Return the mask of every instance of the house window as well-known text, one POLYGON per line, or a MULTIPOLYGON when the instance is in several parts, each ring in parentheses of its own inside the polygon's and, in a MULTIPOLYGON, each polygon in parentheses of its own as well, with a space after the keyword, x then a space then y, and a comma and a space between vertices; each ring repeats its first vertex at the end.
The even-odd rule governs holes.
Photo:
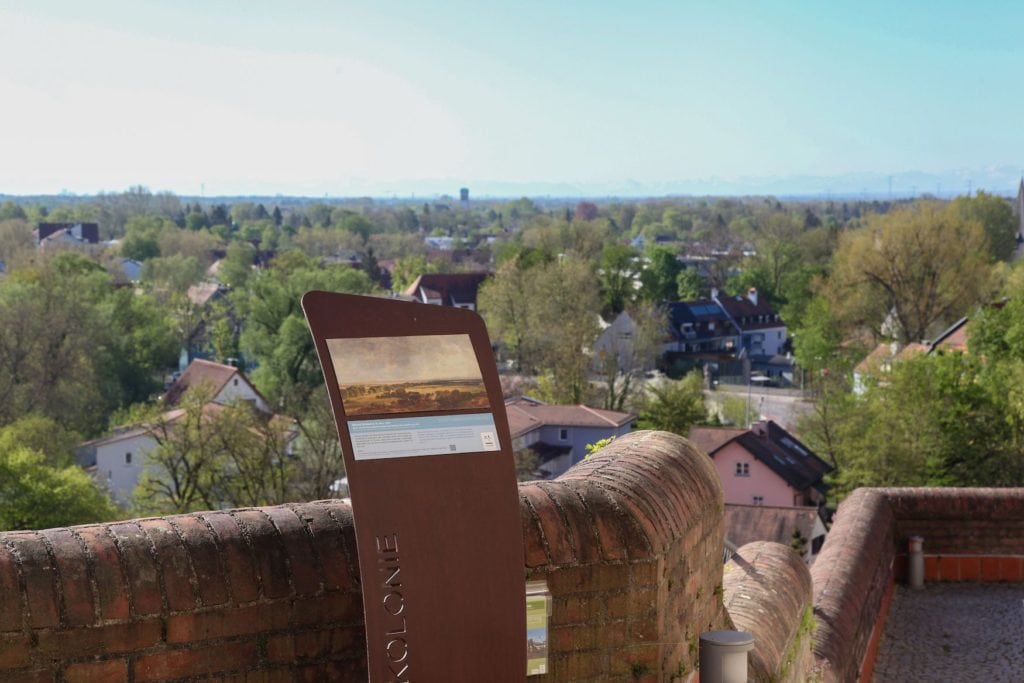
POLYGON ((735 476, 749 476, 749 463, 745 462, 741 463, 736 463, 736 467, 735 476))
POLYGON ((568 439, 568 429, 564 428, 563 428, 559 430, 559 439, 562 441, 567 441, 568 439))
POLYGON ((763 505, 764 501, 764 500, 763 496, 753 496, 753 505, 758 506, 763 505))
POLYGON ((132 462, 132 453, 130 452, 126 452, 125 454, 124 461, 126 465, 130 465, 132 462))
POLYGON ((238 380, 236 377, 233 381, 233 386, 238 386, 238 380))

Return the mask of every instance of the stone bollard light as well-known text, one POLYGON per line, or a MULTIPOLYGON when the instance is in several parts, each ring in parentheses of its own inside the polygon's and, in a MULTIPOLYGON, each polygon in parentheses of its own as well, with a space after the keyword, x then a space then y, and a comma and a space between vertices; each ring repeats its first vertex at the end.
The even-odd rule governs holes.
POLYGON ((924 584, 924 571, 923 536, 910 536, 908 544, 909 562, 909 584, 911 588, 923 588, 924 584))
POLYGON ((747 652, 754 648, 754 638, 750 633, 738 631, 722 631, 702 632, 699 642, 699 673, 701 683, 747 683, 748 677, 747 652))

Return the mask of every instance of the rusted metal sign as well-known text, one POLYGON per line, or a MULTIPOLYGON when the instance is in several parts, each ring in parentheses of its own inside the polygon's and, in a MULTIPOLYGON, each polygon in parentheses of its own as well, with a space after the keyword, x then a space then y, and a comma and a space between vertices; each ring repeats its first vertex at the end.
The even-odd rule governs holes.
POLYGON ((364 604, 370 681, 521 681, 526 677, 523 548, 514 462, 501 389, 485 326, 477 313, 453 308, 323 292, 307 292, 302 302, 325 377, 343 451, 352 500, 364 604))

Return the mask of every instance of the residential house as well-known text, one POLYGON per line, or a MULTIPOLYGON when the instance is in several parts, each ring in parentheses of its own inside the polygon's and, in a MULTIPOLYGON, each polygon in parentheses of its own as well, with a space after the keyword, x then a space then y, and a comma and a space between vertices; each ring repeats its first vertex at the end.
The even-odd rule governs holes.
POLYGON ((804 445, 794 436, 771 420, 763 420, 754 423, 749 429, 694 427, 688 437, 711 457, 722 482, 725 504, 792 507, 824 505, 828 486, 822 477, 834 469, 804 445))
POLYGON ((88 247, 94 247, 99 244, 99 228, 97 223, 40 223, 33 233, 37 247, 41 251, 60 246, 69 246, 77 248, 88 247))
POLYGON ((529 448, 538 456, 538 478, 548 479, 555 478, 583 459, 586 454, 586 446, 608 438, 621 436, 631 431, 635 426, 637 416, 629 413, 592 408, 584 405, 551 405, 529 397, 518 397, 506 400, 505 405, 515 453, 529 448))
POLYGON ((756 541, 770 541, 789 546, 801 554, 806 564, 812 564, 825 541, 827 533, 820 508, 813 506, 778 506, 725 504, 723 522, 726 539, 737 547, 756 541))
POLYGON ((439 273, 421 274, 402 294, 409 297, 418 302, 474 310, 477 306, 477 293, 481 284, 491 275, 485 272, 468 272, 464 273, 439 273))
POLYGON ((859 363, 855 367, 853 373, 853 393, 860 395, 866 391, 869 378, 878 381, 885 381, 885 377, 892 372, 894 364, 930 351, 926 344, 914 343, 903 346, 896 342, 882 342, 859 363))
POLYGON ((209 393, 211 403, 226 405, 240 401, 244 401, 252 405, 254 409, 266 414, 273 413, 268 402, 239 368, 202 359, 194 359, 183 372, 171 385, 165 393, 163 399, 166 406, 176 407, 188 389, 200 388, 209 393))
POLYGON ((717 290, 712 289, 712 299, 719 304, 740 333, 740 345, 751 358, 778 356, 782 351, 787 339, 787 329, 780 317, 764 299, 760 297, 756 288, 750 288, 745 296, 721 296, 717 290))
POLYGON ((671 302, 667 304, 669 331, 668 339, 664 347, 664 351, 692 355, 708 355, 734 357, 740 345, 740 331, 716 300, 702 299, 702 300, 671 302))
MULTIPOLYGON (((98 482, 104 483, 118 504, 128 505, 131 495, 146 467, 149 453, 157 447, 157 428, 153 425, 136 425, 118 430, 108 436, 81 444, 76 450, 78 463, 93 473, 98 482)), ((163 398, 167 410, 161 415, 160 424, 170 428, 186 414, 178 405, 185 392, 192 388, 201 387, 210 393, 210 401, 203 406, 203 416, 211 420, 226 406, 242 401, 247 403, 270 419, 283 420, 288 418, 273 416, 267 401, 238 368, 198 359, 192 362, 185 371, 168 389, 163 398)))

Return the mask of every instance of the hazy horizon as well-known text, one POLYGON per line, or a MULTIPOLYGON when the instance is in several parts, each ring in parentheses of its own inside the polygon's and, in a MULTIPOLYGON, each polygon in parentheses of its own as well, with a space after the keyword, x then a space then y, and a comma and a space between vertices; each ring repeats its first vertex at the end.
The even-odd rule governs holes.
POLYGON ((90 4, 10 0, 0 11, 0 88, 7 104, 0 112, 0 195, 118 192, 136 184, 185 196, 431 197, 469 188, 473 197, 656 197, 670 195, 742 195, 875 197, 950 196, 974 189, 1014 195, 1024 161, 1024 137, 1012 112, 1022 110, 1015 45, 1024 7, 994 3, 861 3, 848 7, 796 1, 775 7, 724 2, 711 6, 641 2, 626 7, 574 2, 490 7, 458 0, 431 7, 403 0, 369 6, 312 0, 297 9, 260 1, 241 7, 190 1, 141 3, 113 0, 90 4))

